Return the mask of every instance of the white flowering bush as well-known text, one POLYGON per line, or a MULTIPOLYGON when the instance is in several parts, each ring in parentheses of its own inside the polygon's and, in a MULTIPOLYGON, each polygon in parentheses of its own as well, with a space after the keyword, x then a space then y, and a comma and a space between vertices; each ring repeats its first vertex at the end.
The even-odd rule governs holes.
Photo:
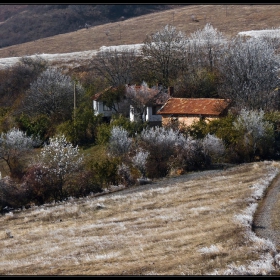
POLYGON ((142 177, 142 178, 146 178, 146 167, 147 159, 150 153, 149 152, 144 150, 140 148, 136 153, 136 155, 132 158, 132 162, 135 167, 138 168, 141 173, 142 177))
POLYGON ((265 156, 265 153, 269 153, 268 149, 272 146, 273 138, 273 125, 269 122, 264 119, 264 110, 253 110, 241 109, 238 117, 233 123, 233 125, 236 130, 241 132, 242 138, 240 143, 243 147, 245 153, 249 154, 250 159, 255 156, 265 156))
MULTIPOLYGON (((52 118, 53 121, 66 120, 70 119, 72 116, 72 110, 69 110, 69 108, 73 108, 73 96, 74 82, 69 75, 64 75, 60 69, 49 67, 45 71, 41 73, 39 77, 31 84, 26 97, 23 101, 23 111, 29 115, 44 114, 52 118)), ((80 99, 84 92, 83 88, 78 82, 75 86, 76 99, 77 105, 80 99)))
POLYGON ((191 34, 189 38, 189 46, 192 56, 190 64, 196 66, 208 67, 212 70, 217 63, 221 54, 221 46, 226 43, 226 39, 223 33, 214 28, 210 23, 206 23, 203 29, 198 30, 191 34))
POLYGON ((65 135, 59 135, 49 139, 50 140, 49 144, 45 144, 40 153, 37 159, 37 163, 33 165, 33 169, 34 181, 39 185, 44 186, 51 192, 55 199, 61 199, 65 198, 66 194, 63 189, 64 186, 67 180, 71 179, 72 175, 76 172, 80 171, 83 163, 83 156, 80 154, 78 146, 74 146, 66 140, 65 135))
POLYGON ((20 161, 22 156, 29 151, 35 146, 37 145, 37 138, 30 137, 24 132, 19 129, 15 127, 11 129, 6 133, 2 132, 0 138, 0 159, 4 160, 7 164, 10 171, 11 177, 22 177, 22 167, 20 161))
POLYGON ((221 159, 222 159, 225 154, 225 146, 223 140, 214 135, 208 133, 202 140, 203 153, 211 158, 211 162, 217 162, 221 159))
POLYGON ((149 145, 155 145, 163 147, 167 149, 173 149, 173 147, 180 146, 184 145, 185 141, 185 137, 181 134, 180 134, 178 130, 175 130, 171 128, 168 128, 156 126, 156 127, 142 129, 144 130, 141 133, 141 139, 146 143, 149 145))
POLYGON ((132 142, 132 140, 128 135, 128 131, 127 131, 123 128, 119 126, 114 126, 111 131, 111 135, 110 135, 108 147, 109 147, 109 151, 110 155, 115 156, 120 156, 124 155, 128 152, 132 142))
POLYGON ((138 137, 138 142, 141 147, 146 151, 150 152, 149 160, 147 163, 147 173, 148 177, 163 177, 167 175, 169 167, 168 162, 169 158, 175 153, 177 148, 184 145, 185 141, 185 137, 177 131, 170 128, 161 127, 155 126, 157 127, 150 127, 143 129, 141 133, 138 137))
POLYGON ((176 169, 179 171, 191 171, 200 170, 205 168, 211 164, 211 158, 207 154, 203 148, 203 143, 200 139, 196 139, 190 136, 185 138, 183 145, 178 145, 174 154, 170 157, 169 161, 170 171, 176 169))

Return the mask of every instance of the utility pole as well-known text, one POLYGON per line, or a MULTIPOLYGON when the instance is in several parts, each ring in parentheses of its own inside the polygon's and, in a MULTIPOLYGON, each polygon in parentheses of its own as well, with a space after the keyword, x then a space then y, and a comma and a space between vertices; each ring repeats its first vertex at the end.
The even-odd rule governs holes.
POLYGON ((75 123, 76 113, 76 83, 74 80, 74 121, 75 123))
POLYGON ((119 25, 119 38, 121 41, 122 37, 122 32, 120 24, 119 25))
POLYGON ((74 137, 75 141, 77 140, 76 129, 76 81, 74 81, 74 110, 73 114, 74 128, 74 137))

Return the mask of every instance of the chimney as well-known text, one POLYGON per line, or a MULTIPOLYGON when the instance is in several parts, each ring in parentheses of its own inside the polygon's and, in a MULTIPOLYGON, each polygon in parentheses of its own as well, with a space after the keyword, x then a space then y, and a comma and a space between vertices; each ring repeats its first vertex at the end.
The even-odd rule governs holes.
POLYGON ((169 96, 173 96, 174 92, 174 87, 172 86, 173 87, 168 87, 168 92, 169 96))
POLYGON ((160 81, 157 85, 158 90, 160 90, 161 92, 162 88, 162 83, 160 81))

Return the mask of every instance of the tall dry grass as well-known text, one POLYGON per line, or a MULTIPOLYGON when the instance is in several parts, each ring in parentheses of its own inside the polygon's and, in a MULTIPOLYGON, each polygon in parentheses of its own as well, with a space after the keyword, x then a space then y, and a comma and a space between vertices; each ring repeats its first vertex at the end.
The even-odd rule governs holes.
POLYGON ((207 275, 242 274, 261 275, 273 273, 274 256, 278 254, 276 246, 269 241, 257 237, 251 229, 253 215, 259 199, 280 170, 279 163, 266 161, 255 163, 247 163, 224 170, 216 170, 185 174, 178 177, 168 178, 157 181, 152 184, 134 187, 117 192, 97 197, 90 196, 83 199, 70 199, 64 202, 51 204, 7 214, 0 218, 0 275, 207 275))

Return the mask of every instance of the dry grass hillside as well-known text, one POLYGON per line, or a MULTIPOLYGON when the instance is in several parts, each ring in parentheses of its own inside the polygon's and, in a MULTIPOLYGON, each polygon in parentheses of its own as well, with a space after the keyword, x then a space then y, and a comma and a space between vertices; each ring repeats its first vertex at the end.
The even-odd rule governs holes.
POLYGON ((206 23, 210 23, 216 28, 229 37, 235 35, 241 31, 276 28, 279 28, 280 5, 239 5, 191 5, 154 13, 125 20, 121 22, 111 23, 54 36, 22 44, 12 46, 0 49, 0 58, 46 53, 52 54, 57 53, 65 53, 98 49, 102 46, 142 43, 146 35, 157 31, 167 24, 170 24, 177 27, 177 29, 183 31, 188 35, 193 32, 204 27, 206 23))
POLYGON ((8 213, 0 218, 0 275, 7 275, 270 275, 279 273, 279 244, 274 245, 270 240, 259 238, 251 229, 253 215, 259 199, 279 172, 280 167, 278 162, 261 162, 244 164, 226 169, 184 174, 178 177, 168 178, 147 185, 137 186, 101 196, 78 199, 71 199, 67 201, 8 213))
MULTIPOLYGON (((252 229, 254 213, 272 182, 280 176, 280 162, 265 161, 237 165, 223 170, 210 170, 202 172, 192 172, 176 177, 167 177, 148 184, 119 190, 123 186, 113 186, 99 195, 77 199, 71 197, 65 201, 38 206, 34 205, 28 209, 19 209, 0 216, 0 275, 169 275, 280 275, 280 244, 273 244, 270 239, 259 238, 252 229)), ((279 28, 280 5, 192 5, 185 7, 147 15, 116 23, 112 23, 80 30, 43 39, 32 42, 0 49, 0 58, 46 53, 54 54, 93 50, 105 46, 142 43, 146 35, 161 29, 165 24, 171 24, 188 34, 203 28, 207 22, 230 37, 241 31, 279 28)), ((275 224, 279 224, 279 211, 272 211, 275 224)), ((280 205, 279 198, 273 209, 280 205)))

